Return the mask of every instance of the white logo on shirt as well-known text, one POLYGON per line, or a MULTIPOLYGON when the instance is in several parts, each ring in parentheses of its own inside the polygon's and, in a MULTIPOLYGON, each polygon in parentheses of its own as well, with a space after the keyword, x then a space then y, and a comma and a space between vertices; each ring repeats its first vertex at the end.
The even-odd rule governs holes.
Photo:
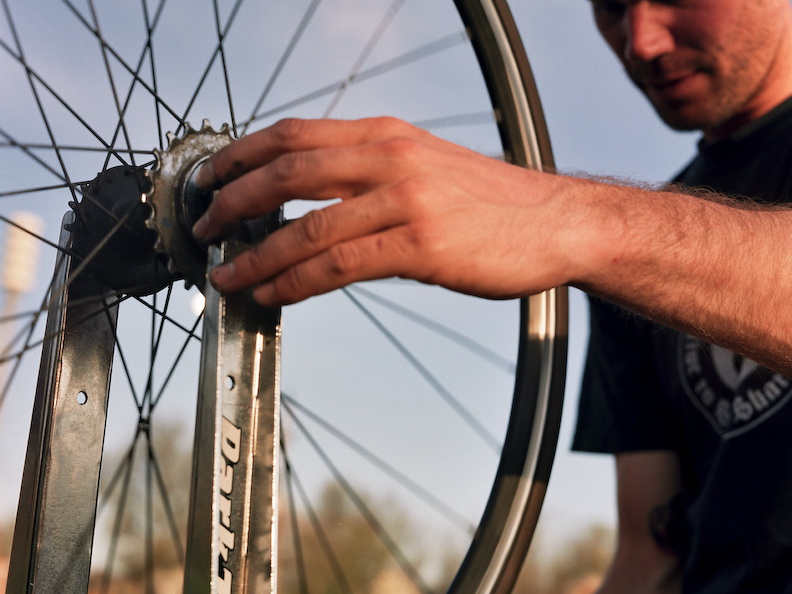
POLYGON ((720 347, 714 346, 693 337, 682 335, 679 344, 679 362, 680 378, 685 391, 699 410, 709 421, 718 433, 725 437, 730 437, 750 430, 769 418, 783 406, 792 397, 792 381, 779 374, 770 371, 749 360, 720 347))

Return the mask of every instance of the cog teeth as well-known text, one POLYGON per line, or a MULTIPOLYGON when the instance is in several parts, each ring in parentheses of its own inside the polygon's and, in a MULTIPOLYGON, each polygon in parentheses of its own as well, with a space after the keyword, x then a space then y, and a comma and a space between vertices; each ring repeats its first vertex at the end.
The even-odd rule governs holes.
POLYGON ((186 287, 197 286, 200 290, 205 282, 206 258, 200 255, 203 250, 196 250, 191 232, 179 218, 184 200, 182 182, 186 173, 192 170, 197 162, 233 141, 228 124, 223 124, 217 133, 207 118, 201 121, 201 127, 198 131, 188 122, 183 123, 179 135, 172 132, 167 133, 167 148, 153 150, 155 162, 147 172, 151 186, 145 197, 150 209, 144 225, 154 234, 154 249, 164 256, 168 271, 184 279, 186 287))

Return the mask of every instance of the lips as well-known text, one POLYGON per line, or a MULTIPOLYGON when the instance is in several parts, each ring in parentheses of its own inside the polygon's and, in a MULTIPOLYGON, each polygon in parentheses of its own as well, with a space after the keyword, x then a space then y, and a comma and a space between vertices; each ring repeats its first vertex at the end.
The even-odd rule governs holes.
POLYGON ((654 96, 668 100, 682 99, 686 97, 695 90, 693 87, 697 78, 697 72, 693 70, 676 73, 670 74, 644 76, 638 79, 639 86, 647 93, 654 96))
POLYGON ((695 74, 693 71, 684 73, 671 75, 667 75, 660 77, 651 77, 644 82, 646 86, 662 90, 665 89, 669 89, 679 85, 692 78, 695 74))
POLYGON ((647 84, 652 87, 660 89, 669 88, 679 84, 691 76, 691 74, 684 74, 686 75, 681 75, 658 78, 648 80, 647 84))

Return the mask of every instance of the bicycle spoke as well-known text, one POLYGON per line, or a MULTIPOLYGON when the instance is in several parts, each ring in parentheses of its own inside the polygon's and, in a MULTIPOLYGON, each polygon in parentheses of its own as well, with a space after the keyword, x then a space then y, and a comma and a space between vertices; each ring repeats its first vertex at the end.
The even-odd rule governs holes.
POLYGON ((195 340, 201 343, 201 337, 195 333, 199 320, 196 320, 192 328, 185 326, 173 318, 159 311, 140 297, 131 297, 136 301, 143 306, 155 312, 177 329, 186 334, 188 339, 195 340))
POLYGON ((339 92, 349 87, 375 78, 425 59, 429 58, 458 46, 470 42, 465 32, 452 34, 424 45, 419 48, 409 51, 371 67, 360 71, 354 76, 339 80, 283 103, 264 112, 252 115, 249 120, 243 123, 245 127, 249 126, 252 122, 263 119, 269 119, 300 106, 339 92))
POLYGON ((412 123, 422 128, 429 130, 438 130, 450 127, 472 126, 483 125, 490 125, 496 122, 496 115, 492 112, 482 112, 478 113, 459 114, 417 121, 412 123))
MULTIPOLYGON (((46 333, 39 339, 28 344, 16 352, 3 356, 0 360, 0 365, 8 361, 19 358, 31 350, 39 347, 43 344, 59 335, 60 331, 46 333)), ((127 297, 105 305, 104 309, 95 311, 74 322, 77 326, 81 324, 89 322, 99 315, 105 313, 105 310, 114 307, 119 303, 127 299, 127 297)), ((37 316, 45 311, 57 311, 63 308, 55 303, 48 297, 47 304, 40 311, 34 312, 37 316)), ((77 302, 77 304, 84 304, 91 303, 96 301, 96 297, 89 297, 77 302)))
POLYGON ((176 521, 176 517, 164 479, 162 471, 153 448, 149 445, 149 459, 152 465, 158 491, 165 510, 166 519, 170 532, 178 562, 180 567, 184 568, 184 550, 181 535, 176 521))
POLYGON ((431 385, 433 389, 466 424, 487 444, 490 449, 496 453, 500 452, 502 445, 496 437, 487 429, 481 423, 435 376, 432 372, 395 337, 391 331, 386 328, 380 319, 375 316, 347 289, 343 289, 344 293, 350 300, 376 327, 389 343, 391 343, 416 371, 431 385))
MULTIPOLYGON (((109 63, 107 45, 104 40, 100 27, 93 0, 89 0, 88 4, 93 22, 93 28, 100 43, 102 60, 113 100, 118 116, 118 126, 121 130, 123 134, 126 147, 131 150, 132 146, 127 128, 125 117, 126 108, 128 105, 128 101, 131 96, 131 89, 126 103, 122 108, 115 80, 109 63)), ((130 153, 131 163, 135 167, 134 158, 134 153, 130 153)), ((111 145, 115 145, 116 135, 114 135, 111 141, 111 145)), ((106 168, 109 161, 109 155, 107 155, 104 167, 106 168)))
MULTIPOLYGON (((308 441, 318 456, 329 470, 336 481, 353 503, 355 507, 413 584, 420 592, 429 593, 430 589, 424 582, 418 571, 401 550, 399 546, 363 499, 339 470, 313 436, 298 418, 291 414, 291 418, 302 434, 308 441)), ((287 408, 287 412, 292 412, 287 408)))
MULTIPOLYGON (((70 8, 80 22, 96 37, 101 49, 103 60, 119 117, 111 142, 114 147, 118 136, 122 131, 126 140, 127 150, 115 149, 120 152, 129 154, 134 166, 134 156, 138 151, 133 151, 125 122, 126 114, 131 102, 133 94, 137 84, 142 81, 140 74, 144 64, 146 55, 148 55, 152 63, 152 83, 151 90, 155 101, 154 106, 157 116, 158 128, 160 132, 160 148, 162 148, 162 139, 160 109, 160 97, 157 91, 156 74, 153 64, 152 36, 164 8, 165 0, 161 0, 153 21, 149 23, 147 8, 144 0, 143 3, 147 34, 146 42, 142 50, 137 64, 133 70, 127 68, 133 76, 122 107, 120 103, 109 62, 108 51, 121 62, 118 52, 112 49, 105 39, 100 30, 97 16, 92 0, 89 3, 94 23, 92 27, 69 0, 64 0, 65 4, 70 8)), ((108 167, 110 154, 107 154, 103 169, 108 167)))
MULTIPOLYGON (((296 487, 306 512, 314 534, 319 542, 322 551, 325 558, 329 564, 337 585, 343 593, 352 594, 352 589, 341 565, 334 551, 334 549, 320 521, 316 512, 310 502, 310 499, 297 474, 293 467, 289 475, 293 485, 296 487)), ((288 456, 284 456, 284 460, 288 463, 288 456)))
MULTIPOLYGON (((155 115, 156 128, 158 140, 158 146, 161 151, 164 147, 165 132, 164 133, 160 103, 156 100, 159 96, 157 71, 153 43, 153 33, 165 7, 165 0, 161 0, 155 13, 153 21, 149 14, 147 0, 141 0, 141 11, 143 15, 146 32, 146 41, 144 55, 148 55, 154 100, 153 106, 155 115)), ((143 61, 141 58, 141 66, 143 61)))
POLYGON ((419 484, 362 445, 284 392, 282 396, 284 408, 289 412, 290 416, 296 415, 291 407, 296 408, 359 455, 368 461, 400 485, 411 492, 437 512, 459 528, 464 531, 471 534, 475 531, 475 526, 467 519, 419 484))
POLYGON ((157 394, 153 399, 151 403, 152 412, 165 394, 172 378, 190 342, 193 338, 197 338, 195 332, 198 326, 201 322, 201 316, 198 316, 195 321, 193 327, 188 331, 180 349, 179 350, 163 381, 157 394))
POLYGON ((197 85, 185 109, 181 118, 179 118, 180 124, 176 131, 177 134, 181 132, 197 99, 207 80, 216 59, 221 52, 223 40, 227 35, 241 7, 243 0, 236 0, 224 28, 219 35, 220 40, 214 48, 197 85))
MULTIPOLYGON (((140 57, 136 68, 132 68, 122 57, 119 53, 106 43, 97 30, 93 28, 79 11, 69 0, 62 0, 73 13, 86 30, 96 37, 103 49, 110 53, 117 62, 132 76, 133 84, 137 83, 149 93, 154 99, 158 107, 163 107, 176 121, 181 121, 176 111, 170 107, 158 93, 155 88, 144 81, 140 76, 140 71, 145 58, 146 52, 145 46, 140 57)), ((155 20, 152 24, 148 36, 152 34, 162 10, 158 10, 155 20)), ((164 0, 160 6, 164 7, 164 0)))
MULTIPOLYGON (((40 143, 21 143, 8 140, 4 142, 0 142, 0 148, 10 148, 26 150, 45 150, 54 151, 56 147, 52 145, 40 143)), ((87 153, 98 152, 103 154, 107 152, 107 148, 85 146, 71 145, 59 143, 57 149, 63 152, 78 152, 87 153)), ((139 149, 127 149, 115 147, 114 151, 120 154, 139 155, 144 155, 151 156, 152 152, 150 149, 145 150, 139 149)), ((76 186, 85 182, 75 182, 76 186)), ((0 134, 5 135, 1 130, 0 134)))
POLYGON ((255 104, 248 119, 244 124, 241 135, 245 135, 249 125, 254 119, 254 117, 266 100, 269 94, 284 68, 316 12, 321 0, 312 0, 302 17, 296 29, 289 40, 262 92, 255 104))
POLYGON ((403 317, 412 321, 424 328, 444 337, 468 350, 481 358, 490 362, 507 372, 514 373, 516 369, 516 364, 476 341, 472 340, 461 333, 426 316, 421 315, 415 311, 400 305, 394 301, 383 297, 358 285, 354 285, 348 289, 363 296, 368 299, 381 305, 403 317))
POLYGON ((289 515, 292 534, 292 546, 294 551, 298 586, 300 594, 308 594, 308 588, 306 564, 304 558, 302 540, 299 527, 295 497, 292 470, 285 442, 281 439, 280 444, 283 461, 283 465, 285 476, 286 488, 288 495, 289 515))
MULTIPOLYGON (((20 63, 25 70, 36 102, 41 110, 51 145, 63 169, 65 168, 58 142, 54 138, 52 131, 46 121, 47 120, 40 97, 35 85, 36 81, 71 114, 95 139, 123 165, 129 164, 99 135, 99 133, 91 127, 85 119, 81 116, 26 62, 22 56, 15 52, 0 38, 0 47, 20 63)), ((73 187, 64 169, 62 177, 70 187, 73 187)))
MULTIPOLYGON (((57 148, 54 133, 33 79, 34 74, 25 60, 20 40, 17 33, 15 24, 10 11, 7 0, 3 0, 4 11, 15 43, 18 56, 15 56, 25 68, 29 86, 33 96, 43 123, 47 131, 48 136, 54 147, 63 177, 66 183, 70 184, 68 172, 60 151, 57 148)), ((76 195, 72 187, 70 187, 73 199, 76 200, 76 195)), ((13 53, 9 47, 7 51, 13 55, 13 53)))
POLYGON ((323 117, 328 118, 334 111, 348 87, 348 81, 354 80, 375 47, 403 4, 405 0, 394 0, 377 26, 356 61, 353 65, 344 83, 336 92, 324 112, 323 117))
POLYGON ((225 35, 221 30, 221 25, 219 11, 218 0, 213 0, 213 7, 215 27, 218 40, 218 46, 222 73, 224 82, 231 128, 234 137, 238 137, 237 125, 229 77, 224 40, 225 35))
POLYGON ((139 397, 137 392, 130 367, 124 354, 124 350, 118 339, 117 333, 115 333, 114 338, 115 340, 116 354, 122 366, 127 382, 126 382, 139 414, 143 414, 144 404, 144 400, 139 397))
MULTIPOLYGON (((119 466, 118 476, 123 478, 120 488, 119 501, 116 506, 113 527, 100 588, 102 593, 108 593, 111 584, 110 580, 113 575, 113 567, 116 560, 117 550, 122 529, 124 515, 126 511, 127 500, 130 489, 134 458, 134 453, 140 434, 138 430, 124 460, 123 464, 119 466)), ((112 489, 105 496, 105 501, 109 500, 113 493, 112 489)), ((114 481, 112 484, 113 488, 118 483, 114 481)))

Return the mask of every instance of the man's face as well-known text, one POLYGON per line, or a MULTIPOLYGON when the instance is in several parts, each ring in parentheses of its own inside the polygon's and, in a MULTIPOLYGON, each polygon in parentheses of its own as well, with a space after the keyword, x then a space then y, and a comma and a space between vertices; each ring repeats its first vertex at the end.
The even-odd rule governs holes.
POLYGON ((684 130, 701 129, 707 132, 726 132, 767 111, 767 88, 772 86, 771 72, 783 38, 783 26, 790 8, 789 0, 591 0, 597 25, 602 35, 622 62, 630 78, 648 98, 662 119, 672 128, 684 130))

